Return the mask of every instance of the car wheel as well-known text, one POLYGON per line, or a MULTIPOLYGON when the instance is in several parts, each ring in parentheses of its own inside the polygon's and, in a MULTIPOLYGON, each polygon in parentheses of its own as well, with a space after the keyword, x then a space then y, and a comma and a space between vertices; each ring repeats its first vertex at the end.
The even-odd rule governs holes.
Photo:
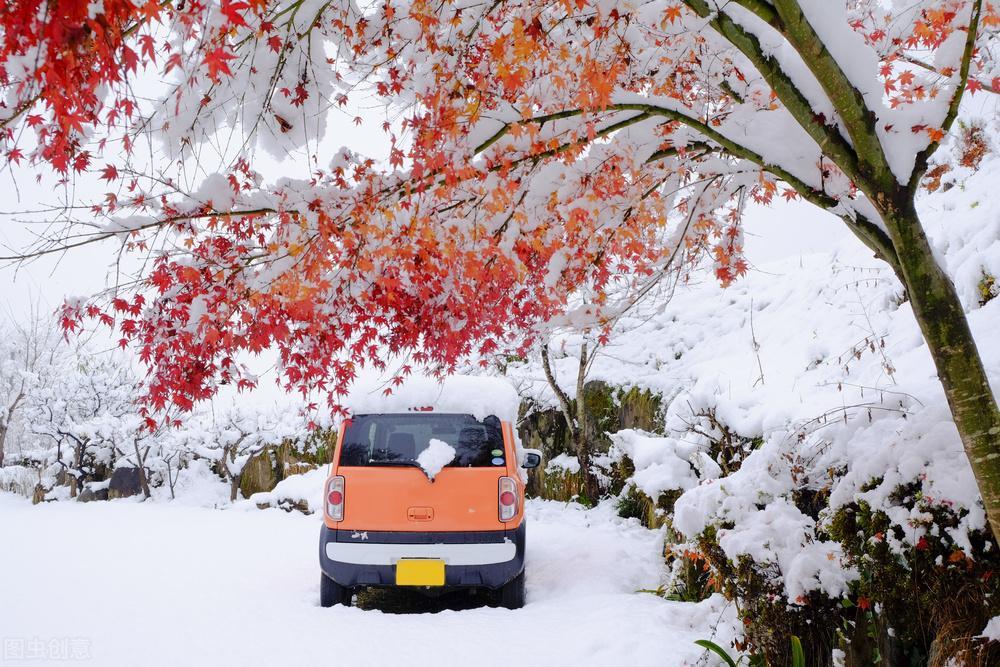
POLYGON ((525 603, 525 573, 523 569, 513 580, 502 586, 500 593, 500 601, 502 606, 508 609, 519 609, 523 607, 525 603))
POLYGON ((320 597, 321 607, 327 608, 336 605, 350 606, 352 597, 352 592, 350 588, 342 586, 321 572, 320 597))

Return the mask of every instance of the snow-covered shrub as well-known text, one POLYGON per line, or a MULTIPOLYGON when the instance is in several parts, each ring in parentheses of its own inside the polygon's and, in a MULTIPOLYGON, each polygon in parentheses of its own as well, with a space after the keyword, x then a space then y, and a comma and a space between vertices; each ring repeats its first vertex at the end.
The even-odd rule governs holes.
POLYGON ((618 511, 621 516, 637 518, 649 527, 667 526, 667 561, 672 570, 670 594, 676 597, 689 600, 703 599, 713 592, 705 559, 700 552, 679 540, 673 525, 675 503, 685 491, 738 470, 744 458, 762 442, 759 436, 739 434, 720 419, 714 406, 700 404, 695 410, 691 401, 698 403, 698 396, 682 394, 671 405, 667 412, 665 437, 631 429, 623 430, 610 436, 614 443, 612 454, 627 473, 624 492, 618 498, 618 511))
POLYGON ((26 466, 20 465, 9 465, 0 468, 0 491, 4 491, 30 498, 33 494, 36 485, 38 481, 37 471, 26 466))
POLYGON ((278 508, 287 511, 297 511, 309 514, 323 510, 324 485, 328 473, 325 468, 316 468, 307 472, 291 475, 277 483, 273 490, 254 494, 248 500, 259 508, 278 508))
POLYGON ((898 487, 890 502, 910 513, 910 532, 893 522, 885 509, 875 509, 863 500, 837 509, 828 525, 831 536, 842 544, 848 561, 856 567, 859 577, 850 586, 865 619, 864 635, 885 633, 891 624, 895 640, 890 645, 906 662, 945 665, 951 659, 962 665, 1000 665, 1000 644, 976 642, 972 638, 1000 609, 1000 552, 986 531, 964 531, 960 529, 966 510, 957 509, 948 501, 940 502, 923 494, 918 483, 898 487), (906 535, 923 533, 914 541, 906 535))
POLYGON ((878 653, 941 666, 954 656, 969 664, 993 664, 992 648, 972 643, 972 637, 1000 608, 1000 590, 992 575, 1000 564, 1000 554, 991 538, 953 430, 937 409, 914 410, 914 399, 905 397, 883 415, 869 414, 868 408, 843 411, 839 418, 811 420, 796 430, 775 431, 745 457, 737 470, 716 479, 704 479, 676 501, 672 526, 689 539, 676 549, 694 560, 702 558, 710 565, 712 579, 737 605, 745 625, 745 647, 778 664, 787 659, 788 635, 799 634, 812 656, 829 656, 835 648, 859 659, 878 653))
POLYGON ((543 474, 535 476, 541 480, 539 496, 546 499, 564 501, 569 501, 579 497, 582 493, 583 487, 578 457, 563 452, 549 459, 544 468, 543 474))

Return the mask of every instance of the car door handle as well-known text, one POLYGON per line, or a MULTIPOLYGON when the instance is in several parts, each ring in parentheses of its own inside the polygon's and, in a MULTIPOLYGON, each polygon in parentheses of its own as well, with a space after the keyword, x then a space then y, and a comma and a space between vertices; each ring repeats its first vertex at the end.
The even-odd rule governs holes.
POLYGON ((412 507, 408 509, 408 519, 412 521, 427 521, 432 520, 434 515, 433 508, 429 507, 412 507))

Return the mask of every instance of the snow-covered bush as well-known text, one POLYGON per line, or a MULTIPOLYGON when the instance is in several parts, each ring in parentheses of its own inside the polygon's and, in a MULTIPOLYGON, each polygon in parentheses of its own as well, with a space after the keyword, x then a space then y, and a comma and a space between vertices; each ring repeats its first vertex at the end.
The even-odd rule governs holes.
POLYGON ((895 648, 904 660, 911 662, 926 660, 929 664, 943 664, 953 657, 960 664, 997 664, 1000 659, 998 644, 986 645, 973 639, 1000 607, 1000 582, 994 574, 1000 569, 1000 552, 987 531, 960 531, 963 512, 944 502, 923 496, 916 483, 898 488, 891 501, 894 507, 906 509, 911 515, 912 534, 927 531, 913 544, 909 543, 906 532, 893 523, 885 509, 874 510, 865 500, 838 508, 829 523, 829 534, 843 546, 847 561, 857 569, 858 577, 850 586, 859 609, 852 619, 856 625, 855 638, 884 635, 890 625, 897 642, 895 648))
POLYGON ((36 305, 25 317, 20 319, 0 320, 0 469, 11 459, 22 454, 22 443, 24 435, 24 422, 23 415, 28 403, 29 395, 53 376, 48 371, 65 358, 65 350, 54 322, 41 315, 36 305))

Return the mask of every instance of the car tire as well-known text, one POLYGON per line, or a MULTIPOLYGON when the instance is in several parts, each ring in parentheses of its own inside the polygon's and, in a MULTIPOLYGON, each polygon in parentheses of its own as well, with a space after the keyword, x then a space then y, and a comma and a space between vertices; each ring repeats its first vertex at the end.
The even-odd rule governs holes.
POLYGON ((328 608, 337 605, 350 606, 352 599, 352 592, 350 588, 342 586, 321 572, 320 597, 320 603, 322 608, 328 608))
POLYGON ((523 607, 525 603, 525 573, 523 569, 515 578, 501 587, 500 594, 500 602, 502 607, 509 609, 519 609, 523 607))

